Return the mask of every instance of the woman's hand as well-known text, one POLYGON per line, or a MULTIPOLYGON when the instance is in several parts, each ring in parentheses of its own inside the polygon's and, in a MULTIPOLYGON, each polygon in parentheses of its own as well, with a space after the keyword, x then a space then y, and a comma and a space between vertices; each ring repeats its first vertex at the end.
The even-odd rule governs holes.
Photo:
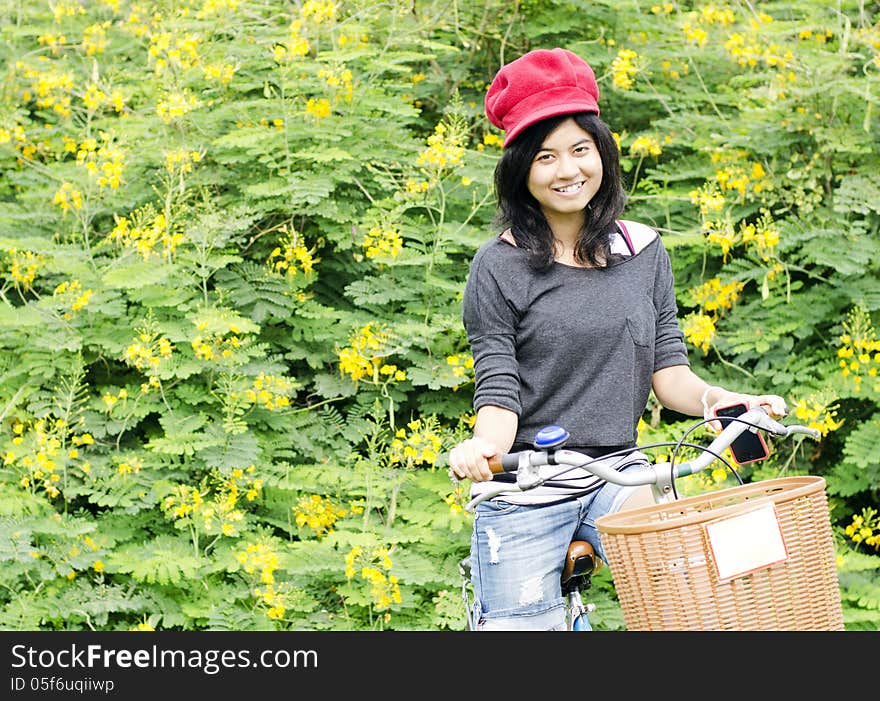
POLYGON ((487 459, 495 455, 502 455, 508 451, 512 445, 516 434, 518 419, 517 414, 508 409, 491 405, 484 405, 478 410, 475 422, 473 437, 459 443, 450 450, 449 457, 450 468, 453 474, 460 479, 469 479, 475 482, 491 480, 493 476, 487 459))
POLYGON ((457 478, 470 480, 476 482, 486 481, 492 479, 493 475, 488 463, 488 458, 498 453, 496 446, 492 443, 480 437, 475 437, 463 441, 451 449, 449 455, 449 461, 450 467, 457 478))
MULTIPOLYGON (((710 391, 707 405, 709 409, 707 418, 715 416, 715 409, 736 404, 745 404, 748 409, 763 407, 772 418, 783 418, 787 413, 787 406, 785 400, 781 396, 772 394, 763 394, 759 395, 743 393, 732 392, 719 388, 714 388, 710 391)), ((712 421, 709 425, 714 430, 719 432, 722 428, 720 422, 712 421)))

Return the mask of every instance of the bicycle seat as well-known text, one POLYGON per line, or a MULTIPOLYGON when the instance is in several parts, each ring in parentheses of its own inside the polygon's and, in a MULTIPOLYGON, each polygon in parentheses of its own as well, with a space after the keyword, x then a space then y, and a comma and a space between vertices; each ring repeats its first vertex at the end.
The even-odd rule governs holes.
POLYGON ((598 570, 601 565, 601 561, 596 555, 593 547, 589 542, 577 540, 579 541, 573 541, 569 544, 564 563, 561 579, 563 587, 571 580, 576 577, 581 577, 589 575, 598 570))

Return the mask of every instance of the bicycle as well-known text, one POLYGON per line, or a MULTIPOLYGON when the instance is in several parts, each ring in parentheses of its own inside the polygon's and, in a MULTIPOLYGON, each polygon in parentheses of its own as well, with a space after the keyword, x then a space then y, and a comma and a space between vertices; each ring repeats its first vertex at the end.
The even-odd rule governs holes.
MULTIPOLYGON (((569 436, 564 427, 548 426, 538 431, 532 449, 492 457, 489 462, 492 473, 516 472, 516 482, 503 484, 472 499, 464 508, 470 513, 482 501, 506 494, 527 491, 558 477, 573 468, 582 468, 609 482, 625 486, 650 485, 655 504, 666 504, 680 499, 674 484, 676 479, 702 471, 718 460, 724 462, 742 486, 742 479, 722 453, 745 431, 765 431, 769 436, 782 437, 803 434, 818 440, 821 434, 818 430, 797 424, 784 425, 771 418, 763 408, 757 407, 735 418, 725 419, 726 425, 708 446, 687 442, 686 438, 698 427, 712 420, 706 419, 694 423, 677 442, 659 443, 639 446, 616 453, 625 456, 638 451, 662 447, 673 447, 671 460, 661 462, 645 462, 620 473, 607 463, 608 454, 599 461, 563 447, 569 436), (676 462, 678 451, 684 447, 696 448, 701 452, 691 460, 676 462), (552 471, 545 469, 558 466, 562 469, 552 471)), ((560 585, 566 600, 566 627, 568 631, 592 631, 589 615, 596 609, 593 604, 583 602, 582 594, 590 588, 592 576, 602 564, 591 545, 584 541, 573 541, 569 546, 563 565, 560 585)), ((462 595, 466 612, 468 630, 475 630, 478 622, 472 619, 472 606, 468 594, 471 576, 470 558, 466 557, 459 562, 459 572, 462 578, 462 595)), ((584 493, 572 490, 572 498, 584 493)))

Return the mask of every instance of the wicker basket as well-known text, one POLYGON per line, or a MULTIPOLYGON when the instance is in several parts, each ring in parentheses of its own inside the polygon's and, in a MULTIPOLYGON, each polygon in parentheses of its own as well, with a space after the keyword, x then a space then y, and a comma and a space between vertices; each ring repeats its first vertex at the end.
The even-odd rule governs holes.
MULTIPOLYGON (((628 630, 844 630, 824 478, 812 476, 773 479, 601 517, 596 521, 628 630), (771 538, 752 538, 752 542, 777 539, 784 556, 760 561, 757 566, 730 574, 731 570, 722 568, 722 560, 729 558, 718 543, 719 524, 730 534, 742 533, 738 526, 766 514, 777 529, 771 538)), ((731 539, 725 547, 729 553, 731 543, 743 549, 744 540, 731 539)))

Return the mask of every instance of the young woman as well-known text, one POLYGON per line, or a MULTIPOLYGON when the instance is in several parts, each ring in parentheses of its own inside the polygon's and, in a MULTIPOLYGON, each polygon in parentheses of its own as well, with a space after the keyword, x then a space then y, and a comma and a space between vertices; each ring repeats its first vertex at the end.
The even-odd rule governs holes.
MULTIPOLYGON (((621 219, 625 203, 616 140, 599 115, 597 83, 589 65, 572 52, 560 48, 532 51, 498 70, 484 101, 489 120, 505 132, 504 151, 494 173, 499 219, 503 232, 480 247, 472 262, 464 296, 463 319, 475 362, 474 407, 477 413, 473 436, 451 449, 448 460, 456 477, 472 480, 472 497, 488 488, 493 477, 486 458, 530 447, 539 428, 551 424, 563 425, 571 435, 566 447, 598 458, 636 445, 638 424, 652 390, 661 405, 686 415, 709 416, 714 406, 743 402, 750 407, 763 404, 774 416, 785 415, 785 402, 780 396, 744 394, 712 386, 691 371, 678 319, 670 259, 656 231, 642 224, 621 219)), ((564 605, 559 582, 566 547, 575 538, 590 541, 599 557, 605 558, 595 521, 601 515, 650 502, 649 489, 614 486, 582 471, 573 471, 560 482, 486 501, 476 507, 471 549, 476 618, 483 630, 550 630, 564 627, 564 605), (590 491, 574 499, 566 485, 590 491)), ((647 459, 634 450, 628 457, 604 457, 617 470, 647 459)))

